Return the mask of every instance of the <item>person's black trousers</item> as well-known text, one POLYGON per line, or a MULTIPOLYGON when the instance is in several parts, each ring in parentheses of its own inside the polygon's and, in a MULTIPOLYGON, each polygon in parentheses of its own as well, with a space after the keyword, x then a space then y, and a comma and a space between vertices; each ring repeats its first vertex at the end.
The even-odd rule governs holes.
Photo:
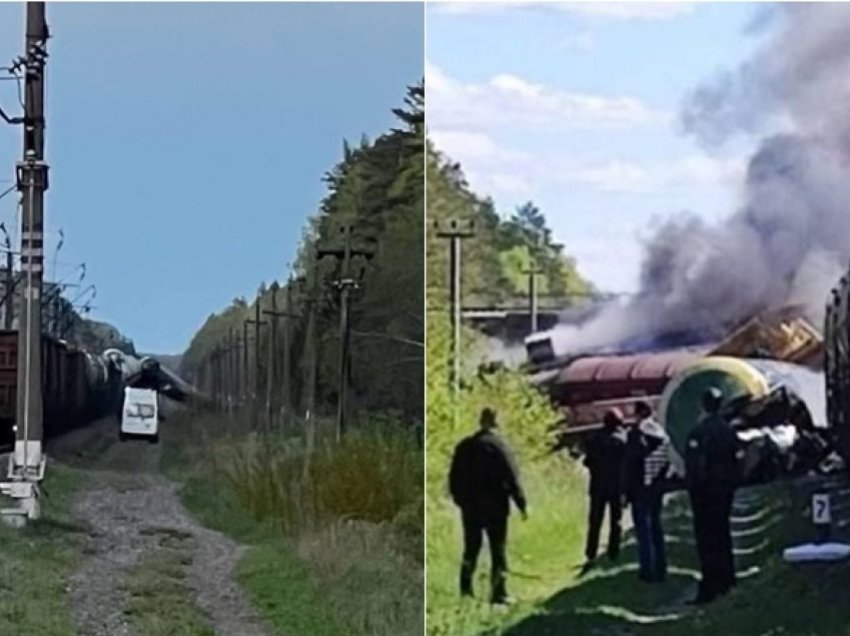
POLYGON ((733 547, 731 532, 731 516, 734 491, 708 488, 701 492, 690 492, 695 536, 701 571, 701 577, 698 596, 701 600, 710 600, 727 592, 735 583, 735 573, 733 547))
POLYGON ((607 494, 591 493, 589 511, 587 540, 585 554, 588 561, 592 561, 597 557, 600 533, 606 507, 609 509, 609 537, 607 549, 607 554, 612 559, 619 557, 621 534, 622 503, 620 494, 607 494))
POLYGON ((483 515, 479 513, 468 511, 463 511, 462 516, 464 535, 464 548, 460 579, 461 595, 472 595, 473 591, 472 583, 477 561, 482 545, 483 537, 486 533, 491 555, 491 601, 498 602, 503 600, 507 597, 505 578, 507 568, 506 553, 506 544, 508 519, 507 515, 483 515))

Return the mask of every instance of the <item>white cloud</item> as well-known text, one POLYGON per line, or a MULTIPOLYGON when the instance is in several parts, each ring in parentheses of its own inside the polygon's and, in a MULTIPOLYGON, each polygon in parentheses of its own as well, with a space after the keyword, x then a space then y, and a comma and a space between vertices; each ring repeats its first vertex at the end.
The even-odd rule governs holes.
POLYGON ((433 130, 428 135, 438 150, 462 165, 466 178, 476 192, 494 197, 503 196, 510 198, 528 196, 534 191, 534 179, 530 177, 534 172, 535 159, 532 155, 503 147, 487 134, 476 132, 465 132, 445 130, 433 130))
POLYGON ((432 1, 429 5, 430 9, 439 13, 457 15, 477 15, 485 13, 501 13, 514 10, 559 11, 594 18, 612 20, 651 21, 668 20, 692 13, 696 4, 692 2, 599 2, 595 1, 575 2, 550 1, 546 2, 520 1, 492 2, 488 0, 476 0, 464 2, 432 1))
POLYGON ((426 62, 426 81, 428 96, 428 123, 441 128, 480 129, 496 126, 509 126, 529 128, 610 127, 626 127, 667 123, 670 119, 668 114, 651 108, 635 97, 627 96, 604 96, 570 92, 536 83, 512 74, 500 74, 483 83, 463 83, 452 78, 433 64, 426 62))
POLYGON ((438 129, 430 132, 429 136, 441 151, 451 156, 463 155, 466 159, 491 164, 497 163, 503 165, 508 164, 515 166, 526 164, 531 160, 531 155, 520 151, 509 150, 501 146, 491 137, 484 133, 443 130, 438 129))
POLYGON ((589 2, 563 3, 554 3, 561 6, 566 10, 594 17, 623 20, 643 20, 652 21, 673 19, 683 15, 687 15, 693 12, 695 8, 694 3, 688 2, 601 2, 591 1, 589 2))
POLYGON ((742 180, 745 161, 742 157, 723 158, 715 159, 699 155, 685 156, 675 161, 640 163, 614 159, 605 163, 576 168, 567 168, 562 175, 563 180, 583 183, 601 191, 636 194, 658 193, 673 188, 704 187, 719 186, 731 188, 742 180))
POLYGON ((437 129, 428 133, 437 149, 460 163, 470 184, 479 194, 498 197, 503 195, 511 199, 532 195, 537 191, 555 186, 572 187, 579 184, 600 192, 641 195, 659 193, 673 189, 708 187, 734 188, 741 182, 745 168, 744 156, 720 157, 716 158, 700 155, 688 155, 672 161, 651 161, 639 162, 615 158, 605 161, 589 162, 566 152, 535 154, 506 147, 487 133, 437 129))

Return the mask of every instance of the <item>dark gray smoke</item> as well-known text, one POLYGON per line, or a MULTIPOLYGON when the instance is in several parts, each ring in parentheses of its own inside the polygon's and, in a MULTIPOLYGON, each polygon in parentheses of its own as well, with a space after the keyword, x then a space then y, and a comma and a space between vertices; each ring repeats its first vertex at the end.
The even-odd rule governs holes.
POLYGON ((773 28, 756 54, 736 71, 723 73, 693 91, 684 104, 681 119, 686 131, 707 145, 719 145, 742 133, 765 135, 748 165, 740 208, 723 222, 711 225, 687 214, 669 219, 648 242, 641 273, 639 297, 624 306, 613 307, 586 328, 560 330, 567 341, 560 344, 569 350, 621 342, 640 334, 656 334, 685 329, 717 332, 764 309, 778 309, 791 304, 803 304, 809 318, 819 324, 828 292, 846 267, 850 253, 850 15, 850 5, 803 3, 778 6, 773 28))

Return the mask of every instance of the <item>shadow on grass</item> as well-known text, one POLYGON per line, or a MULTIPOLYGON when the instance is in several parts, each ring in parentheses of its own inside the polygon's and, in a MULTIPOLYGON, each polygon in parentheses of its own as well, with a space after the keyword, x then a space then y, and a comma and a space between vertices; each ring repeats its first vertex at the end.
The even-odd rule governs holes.
MULTIPOLYGON (((538 611, 509 628, 487 633, 509 636, 539 636, 567 634, 635 634, 684 631, 697 611, 687 603, 695 594, 699 577, 689 504, 685 494, 671 495, 665 510, 664 520, 669 566, 667 580, 661 584, 645 584, 637 578, 637 558, 635 538, 632 529, 626 531, 622 553, 618 562, 612 563, 602 558, 597 565, 573 584, 557 592, 538 606, 538 611)), ((764 494, 761 488, 742 490, 736 498, 732 523, 738 576, 741 586, 748 585, 749 578, 758 577, 765 562, 782 549, 777 530, 786 520, 784 503, 764 494)))

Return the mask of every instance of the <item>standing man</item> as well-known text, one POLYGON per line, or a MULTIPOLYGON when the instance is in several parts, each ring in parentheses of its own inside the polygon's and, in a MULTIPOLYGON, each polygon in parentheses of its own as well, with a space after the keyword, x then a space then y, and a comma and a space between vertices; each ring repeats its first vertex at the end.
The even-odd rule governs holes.
POLYGON ((486 408, 481 411, 479 432, 461 441, 455 449, 449 477, 451 495, 461 511, 464 533, 464 549, 460 577, 460 589, 463 596, 473 596, 472 580, 484 533, 486 534, 491 554, 491 602, 495 604, 508 604, 505 580, 507 566, 505 548, 511 499, 526 519, 526 500, 513 454, 507 443, 496 433, 497 425, 495 410, 486 408))
POLYGON ((607 548, 607 553, 610 560, 614 561, 619 557, 621 530, 623 468, 626 439, 623 429, 623 418, 619 409, 611 409, 605 413, 603 420, 603 429, 590 438, 587 445, 584 463, 590 472, 588 532, 585 554, 586 562, 583 571, 587 571, 592 567, 597 555, 601 527, 606 508, 609 508, 609 538, 607 548))
POLYGON ((638 419, 628 434, 625 465, 626 489, 626 499, 631 504, 633 523, 637 540, 639 563, 639 579, 651 583, 659 583, 665 581, 667 568, 665 540, 661 517, 667 474, 670 468, 669 453, 670 444, 666 432, 655 419, 648 403, 641 401, 635 405, 635 413, 638 419))
POLYGON ((719 389, 712 388, 703 393, 704 416, 687 438, 685 452, 686 482, 691 500, 694 530, 701 570, 701 577, 698 593, 693 602, 698 604, 707 603, 724 594, 735 584, 735 573, 730 521, 734 492, 738 482, 738 439, 733 429, 720 413, 724 397, 719 389))

